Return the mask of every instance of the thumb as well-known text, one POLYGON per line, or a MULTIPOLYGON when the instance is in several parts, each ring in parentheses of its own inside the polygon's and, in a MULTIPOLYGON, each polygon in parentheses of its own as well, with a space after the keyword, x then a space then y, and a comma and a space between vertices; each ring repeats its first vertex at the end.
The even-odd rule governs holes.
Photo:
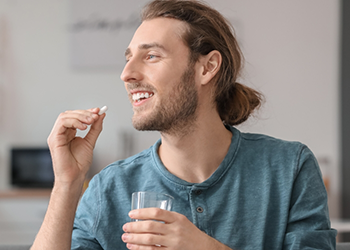
POLYGON ((89 131, 85 137, 85 139, 89 144, 93 146, 94 149, 97 140, 102 130, 103 126, 102 127, 103 121, 106 115, 104 114, 102 115, 100 115, 96 121, 92 124, 89 131))

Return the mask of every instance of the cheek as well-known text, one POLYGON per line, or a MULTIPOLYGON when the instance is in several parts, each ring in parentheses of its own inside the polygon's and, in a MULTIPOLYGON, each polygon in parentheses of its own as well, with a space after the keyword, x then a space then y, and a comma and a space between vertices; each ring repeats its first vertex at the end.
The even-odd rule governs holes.
POLYGON ((187 65, 184 67, 183 63, 173 64, 165 62, 160 63, 156 64, 147 70, 147 73, 145 73, 145 82, 155 87, 155 88, 159 94, 163 93, 164 94, 170 92, 180 83, 182 75, 187 69, 187 65))
POLYGON ((161 68, 156 71, 153 71, 148 74, 148 78, 146 82, 151 85, 155 87, 158 93, 166 92, 167 89, 170 88, 174 81, 174 78, 177 76, 174 74, 175 73, 165 69, 163 71, 161 68))

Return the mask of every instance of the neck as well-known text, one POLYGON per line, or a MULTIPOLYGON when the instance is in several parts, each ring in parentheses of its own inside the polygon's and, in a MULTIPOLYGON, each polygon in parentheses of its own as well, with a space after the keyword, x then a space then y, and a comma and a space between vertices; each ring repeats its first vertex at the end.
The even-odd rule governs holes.
POLYGON ((201 183, 211 176, 219 166, 227 154, 231 141, 232 133, 226 129, 218 116, 213 119, 209 116, 205 119, 198 120, 189 129, 190 133, 180 135, 176 134, 162 133, 162 143, 158 152, 161 160, 169 172, 170 172, 180 178, 191 183, 201 183))

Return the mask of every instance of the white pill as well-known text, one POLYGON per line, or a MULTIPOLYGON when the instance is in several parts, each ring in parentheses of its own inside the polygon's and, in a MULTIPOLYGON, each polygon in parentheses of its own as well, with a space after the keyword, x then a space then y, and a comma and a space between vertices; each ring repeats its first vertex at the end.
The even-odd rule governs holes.
POLYGON ((107 106, 103 106, 100 110, 98 114, 101 115, 105 113, 108 109, 108 107, 107 106))

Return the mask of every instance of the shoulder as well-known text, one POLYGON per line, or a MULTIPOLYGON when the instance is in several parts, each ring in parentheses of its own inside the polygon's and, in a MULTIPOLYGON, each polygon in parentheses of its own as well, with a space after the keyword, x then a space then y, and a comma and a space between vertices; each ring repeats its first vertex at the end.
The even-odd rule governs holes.
POLYGON ((288 168, 294 176, 298 173, 306 161, 311 162, 315 166, 317 166, 317 161, 311 150, 304 144, 298 141, 290 141, 277 138, 268 135, 253 133, 243 133, 239 132, 240 141, 239 144, 239 157, 245 162, 255 162, 256 164, 268 166, 285 171, 288 168))
POLYGON ((290 146, 294 144, 296 145, 300 145, 301 143, 297 141, 290 141, 263 134, 256 133, 252 133, 240 132, 241 139, 247 142, 254 143, 256 142, 261 143, 273 145, 288 145, 290 146))
POLYGON ((240 133, 241 141, 241 147, 246 147, 251 149, 249 150, 258 151, 264 153, 276 154, 280 153, 281 154, 294 155, 298 155, 304 151, 309 151, 308 147, 304 144, 298 141, 290 141, 281 139, 267 135, 254 133, 240 133))
POLYGON ((126 171, 133 168, 146 164, 151 161, 152 161, 153 157, 152 156, 152 151, 153 145, 152 147, 141 152, 137 154, 122 160, 119 160, 112 163, 105 167, 100 173, 100 174, 104 175, 108 175, 113 172, 120 171, 126 171))
POLYGON ((148 176, 147 172, 152 171, 153 167, 153 155, 152 151, 154 146, 153 146, 137 154, 125 159, 116 161, 110 164, 103 169, 97 174, 93 178, 90 183, 93 185, 96 185, 103 189, 117 188, 119 186, 131 181, 131 180, 136 181, 143 176, 148 176))

